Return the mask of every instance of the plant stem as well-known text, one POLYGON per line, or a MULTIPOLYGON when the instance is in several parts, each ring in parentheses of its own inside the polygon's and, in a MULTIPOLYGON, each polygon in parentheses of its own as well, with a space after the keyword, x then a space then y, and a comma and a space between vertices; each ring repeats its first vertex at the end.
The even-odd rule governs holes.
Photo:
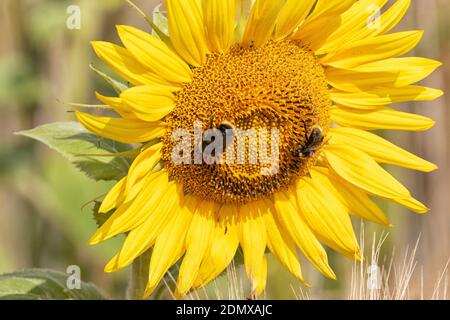
POLYGON ((143 297, 148 279, 149 265, 150 257, 151 253, 150 250, 140 256, 133 262, 132 266, 129 286, 127 292, 127 298, 130 300, 139 300, 143 299, 143 297))

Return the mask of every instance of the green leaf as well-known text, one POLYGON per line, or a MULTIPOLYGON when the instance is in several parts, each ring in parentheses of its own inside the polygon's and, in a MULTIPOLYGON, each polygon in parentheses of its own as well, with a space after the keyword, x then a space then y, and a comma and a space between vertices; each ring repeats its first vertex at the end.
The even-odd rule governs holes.
POLYGON ((132 146, 120 143, 100 137, 88 131, 80 124, 76 122, 62 122, 47 124, 28 131, 23 131, 16 134, 31 138, 41 142, 60 153, 91 178, 97 180, 104 180, 108 181, 113 180, 117 181, 124 177, 127 173, 130 165, 129 161, 124 157, 119 157, 111 156, 111 154, 122 153, 132 150, 132 146))
POLYGON ((128 89, 128 86, 114 79, 105 73, 99 70, 92 64, 90 64, 90 66, 91 70, 92 70, 103 79, 110 85, 111 85, 115 92, 120 95, 122 92, 128 89))
POLYGON ((95 201, 93 211, 93 216, 96 223, 99 229, 110 217, 111 217, 114 212, 114 210, 109 211, 111 212, 105 213, 100 213, 99 211, 101 204, 101 202, 99 201, 95 201))
POLYGON ((91 284, 83 282, 80 283, 80 289, 73 289, 69 290, 67 284, 68 277, 72 275, 52 270, 42 269, 32 269, 23 271, 0 275, 0 300, 103 300, 105 299, 95 286, 91 284))
POLYGON ((148 23, 151 26, 153 35, 158 37, 165 43, 170 47, 172 47, 171 41, 168 35, 168 23, 164 23, 164 16, 160 11, 161 4, 156 7, 153 15, 153 19, 149 18, 134 2, 130 0, 126 0, 148 23), (157 17, 155 22, 155 16, 157 17), (161 29, 165 29, 165 31, 161 29))
POLYGON ((158 36, 159 36, 159 38, 161 33, 167 37, 169 33, 168 26, 168 19, 161 11, 162 4, 158 4, 160 5, 156 6, 153 12, 153 24, 157 28, 153 30, 153 34, 158 36))

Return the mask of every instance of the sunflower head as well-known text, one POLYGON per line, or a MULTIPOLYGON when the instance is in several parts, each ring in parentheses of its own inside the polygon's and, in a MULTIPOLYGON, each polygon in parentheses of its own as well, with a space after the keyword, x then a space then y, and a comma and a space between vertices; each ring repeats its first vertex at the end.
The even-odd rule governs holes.
POLYGON ((84 126, 98 135, 126 143, 139 145, 139 152, 126 176, 110 192, 103 201, 100 212, 115 212, 90 240, 94 244, 127 232, 122 249, 104 268, 109 272, 121 269, 152 248, 146 297, 150 295, 172 265, 180 263, 177 293, 183 295, 210 282, 228 267, 240 246, 243 253, 245 269, 257 294, 264 290, 267 275, 266 248, 299 280, 304 281, 298 256, 299 252, 327 277, 336 278, 327 260, 325 245, 352 259, 361 259, 350 216, 354 215, 380 224, 389 225, 388 219, 371 198, 378 197, 397 203, 419 213, 427 212, 427 208, 413 197, 405 187, 379 165, 385 163, 423 171, 432 171, 437 167, 370 132, 376 129, 403 130, 425 130, 433 127, 434 121, 425 117, 397 111, 389 106, 394 103, 421 100, 432 100, 443 94, 439 90, 413 85, 433 72, 440 64, 432 60, 415 57, 401 57, 416 46, 423 34, 419 31, 388 33, 400 21, 410 4, 410 0, 399 0, 386 9, 387 0, 283 0, 256 0, 247 11, 244 0, 166 0, 169 35, 157 30, 159 38, 129 26, 119 26, 118 30, 123 46, 102 42, 92 43, 97 55, 132 85, 116 97, 96 96, 116 114, 108 117, 78 112, 77 117, 84 126), (375 28, 372 19, 380 19, 375 28))

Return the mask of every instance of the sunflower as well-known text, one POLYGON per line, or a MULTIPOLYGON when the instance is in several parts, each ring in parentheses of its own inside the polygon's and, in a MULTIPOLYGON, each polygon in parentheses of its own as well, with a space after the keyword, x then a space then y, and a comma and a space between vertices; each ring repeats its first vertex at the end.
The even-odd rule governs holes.
MULTIPOLYGON (((243 0, 166 0, 168 35, 157 29, 159 37, 129 26, 118 26, 117 30, 123 46, 105 42, 92 42, 96 55, 131 84, 116 97, 97 95, 98 99, 113 109, 117 115, 109 117, 77 112, 77 118, 87 129, 100 136, 140 147, 127 176, 115 185, 103 201, 99 212, 112 214, 93 236, 89 243, 96 244, 123 233, 127 236, 120 251, 106 266, 105 272, 114 272, 127 266, 152 248, 146 297, 152 293, 172 265, 180 262, 176 293, 181 296, 210 282, 223 272, 241 248, 245 269, 255 294, 261 294, 265 288, 267 272, 266 248, 297 278, 304 282, 298 252, 326 277, 335 279, 324 245, 352 259, 362 259, 352 225, 351 214, 388 227, 390 221, 372 199, 377 197, 396 203, 418 213, 426 213, 428 208, 412 197, 409 191, 379 164, 389 164, 426 172, 436 170, 436 166, 398 147, 370 131, 381 129, 423 131, 431 128, 435 122, 423 116, 398 111, 388 106, 394 103, 435 99, 442 95, 441 91, 413 84, 425 78, 440 66, 440 62, 418 57, 402 57, 419 43, 423 31, 390 32, 405 15, 411 0, 398 0, 386 9, 387 0, 257 0, 247 9, 243 0), (186 128, 188 141, 196 141, 196 122, 201 122, 200 132, 228 123, 233 130, 262 132, 265 128, 278 129, 277 170, 267 175, 271 162, 243 161, 239 163, 175 163, 173 156, 178 144, 174 137, 179 129, 186 128)), ((228 146, 222 155, 233 153, 228 146)), ((274 146, 267 134, 264 140, 274 146)))

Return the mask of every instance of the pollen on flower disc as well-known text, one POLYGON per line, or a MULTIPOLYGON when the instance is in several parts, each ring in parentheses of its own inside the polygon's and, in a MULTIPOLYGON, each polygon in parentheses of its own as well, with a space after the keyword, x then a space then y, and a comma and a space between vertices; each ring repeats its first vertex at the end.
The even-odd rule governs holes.
MULTIPOLYGON (((176 98, 176 108, 165 120, 168 126, 167 132, 164 138, 163 160, 171 178, 183 185, 185 193, 221 203, 243 203, 269 196, 275 192, 289 186, 297 177, 307 175, 310 167, 317 162, 316 156, 307 158, 297 156, 299 149, 305 142, 307 133, 304 128, 304 121, 309 130, 314 126, 320 126, 326 134, 330 125, 330 110, 331 102, 323 69, 312 52, 299 42, 291 41, 276 42, 272 41, 261 47, 235 45, 228 52, 221 54, 217 53, 209 55, 205 64, 201 67, 193 69, 193 81, 185 85, 176 98), (212 118, 214 128, 224 121, 233 124, 236 129, 242 132, 251 129, 259 133, 267 131, 266 140, 267 152, 264 156, 258 147, 255 155, 250 148, 250 141, 245 139, 248 153, 243 164, 223 162, 219 164, 176 164, 171 161, 172 150, 176 143, 172 138, 172 133, 178 129, 189 130, 193 142, 195 122, 202 121, 204 131, 209 129, 212 118), (271 155, 271 132, 273 128, 279 130, 279 164, 275 174, 268 175, 263 169, 273 168, 273 163, 264 160, 271 155)), ((228 149, 223 155, 224 159, 228 152, 237 152, 237 143, 234 148, 228 149)))

